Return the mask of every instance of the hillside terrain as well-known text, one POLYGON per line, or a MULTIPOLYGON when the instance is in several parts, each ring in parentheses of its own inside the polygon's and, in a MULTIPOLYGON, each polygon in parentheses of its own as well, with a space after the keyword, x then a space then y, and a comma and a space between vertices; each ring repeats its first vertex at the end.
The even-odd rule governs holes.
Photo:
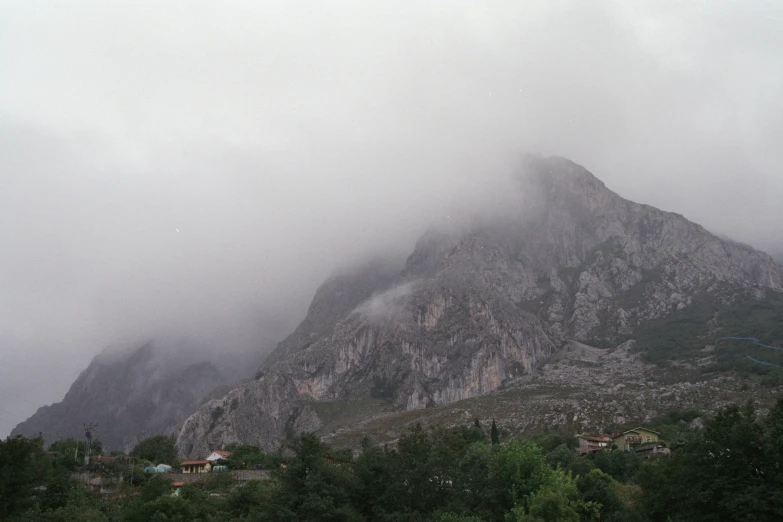
POLYGON ((623 199, 585 169, 565 159, 530 157, 518 175, 519 205, 492 219, 480 220, 458 232, 429 231, 419 241, 402 269, 394 273, 378 263, 328 281, 318 292, 302 324, 257 371, 255 380, 201 406, 181 427, 176 444, 181 455, 194 456, 229 443, 249 442, 271 450, 305 430, 336 437, 349 428, 394 436, 397 425, 422 416, 462 414, 462 418, 494 416, 508 429, 522 431, 537 425, 572 424, 585 428, 646 418, 667 407, 694 405, 710 408, 755 392, 759 377, 740 382, 741 373, 774 372, 768 385, 775 386, 776 361, 759 358, 746 350, 771 350, 723 337, 757 337, 763 345, 781 338, 783 272, 770 256, 744 245, 721 239, 683 217, 623 199))
POLYGON ((163 349, 154 343, 148 343, 134 349, 117 352, 107 350, 98 355, 74 382, 61 402, 40 408, 33 416, 16 426, 11 434, 35 437, 41 431, 47 443, 70 437, 83 438, 86 424, 98 424, 93 431, 106 450, 128 451, 143 438, 160 433, 170 432, 175 425, 182 422, 205 400, 226 392, 238 383, 238 379, 225 377, 212 363, 204 361, 171 360, 163 354, 163 349))
POLYGON ((369 401, 320 403, 312 406, 326 420, 316 433, 332 446, 358 448, 365 437, 378 444, 395 443, 401 435, 415 425, 454 427, 470 425, 475 418, 488 423, 494 419, 506 436, 529 436, 551 428, 559 428, 570 433, 599 433, 636 424, 648 423, 655 418, 676 410, 709 411, 731 404, 743 403, 750 398, 756 399, 761 407, 771 407, 776 397, 780 397, 783 389, 771 390, 752 375, 743 376, 734 372, 707 372, 698 364, 682 363, 673 367, 663 367, 645 362, 632 341, 615 348, 596 348, 572 341, 558 352, 536 372, 507 383, 500 389, 487 395, 425 409, 405 411, 396 411, 384 404, 363 404, 369 401))

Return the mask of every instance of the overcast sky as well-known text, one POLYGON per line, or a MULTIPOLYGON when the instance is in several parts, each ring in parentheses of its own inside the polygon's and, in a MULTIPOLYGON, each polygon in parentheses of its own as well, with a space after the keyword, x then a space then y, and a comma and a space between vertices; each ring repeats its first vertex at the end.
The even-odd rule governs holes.
POLYGON ((226 350, 266 344, 300 319, 317 285, 335 268, 378 248, 404 253, 430 222, 443 222, 464 205, 486 205, 498 191, 497 179, 526 152, 563 155, 585 166, 624 197, 680 213, 718 232, 772 251, 782 242, 779 206, 783 192, 783 1, 397 1, 76 1, 0 0, 0 437, 42 404, 58 401, 76 376, 104 346, 159 335, 191 335, 226 350))

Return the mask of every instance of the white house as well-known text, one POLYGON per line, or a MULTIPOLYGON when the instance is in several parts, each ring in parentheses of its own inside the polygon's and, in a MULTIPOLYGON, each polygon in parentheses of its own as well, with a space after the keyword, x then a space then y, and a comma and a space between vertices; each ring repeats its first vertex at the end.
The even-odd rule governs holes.
POLYGON ((210 455, 206 457, 205 461, 206 460, 214 464, 216 462, 220 460, 227 459, 231 454, 231 452, 222 450, 214 450, 210 455))

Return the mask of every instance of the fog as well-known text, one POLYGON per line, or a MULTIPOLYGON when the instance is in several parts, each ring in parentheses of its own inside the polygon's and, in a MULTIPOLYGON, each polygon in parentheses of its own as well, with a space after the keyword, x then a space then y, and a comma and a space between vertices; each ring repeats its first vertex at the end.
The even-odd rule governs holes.
POLYGON ((338 267, 379 252, 402 258, 426 228, 487 207, 508 194, 501 181, 525 152, 562 155, 580 163, 625 197, 685 215, 716 232, 770 251, 782 252, 778 205, 783 196, 783 3, 770 1, 650 2, 632 1, 335 2, 69 1, 4 0, 0 10, 0 437, 41 405, 59 401, 75 377, 103 347, 161 337, 186 338, 220 353, 268 349, 300 320, 317 285, 338 267))

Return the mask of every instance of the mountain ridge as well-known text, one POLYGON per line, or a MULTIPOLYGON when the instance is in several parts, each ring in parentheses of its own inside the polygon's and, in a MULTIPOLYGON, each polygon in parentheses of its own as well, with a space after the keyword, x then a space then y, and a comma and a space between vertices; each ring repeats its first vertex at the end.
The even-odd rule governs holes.
MULTIPOLYGON (((362 285, 352 299, 331 298, 328 284, 319 289, 308 313, 335 321, 304 341, 300 330, 282 342, 257 373, 254 381, 206 404, 184 422, 177 438, 178 451, 188 457, 231 442, 252 442, 271 450, 299 432, 321 429, 327 420, 316 410, 325 402, 379 399, 395 410, 414 410, 486 395, 523 376, 532 374, 569 341, 617 347, 643 325, 686 310, 703 294, 727 304, 746 297, 762 299, 767 292, 779 292, 783 286, 783 273, 770 256, 740 244, 726 242, 684 217, 625 200, 583 167, 563 158, 529 157, 519 174, 520 206, 459 233, 430 231, 420 238, 402 270, 393 278, 362 285), (326 314, 332 301, 341 303, 338 313, 326 314)), ((352 286, 350 275, 340 284, 352 286)))
POLYGON ((86 369, 81 372, 61 401, 38 409, 31 417, 20 423, 12 430, 11 435, 37 436, 40 431, 47 443, 67 437, 81 438, 84 433, 84 425, 97 423, 98 427, 94 430, 96 438, 101 440, 105 449, 128 451, 144 437, 162 433, 173 434, 173 426, 184 421, 205 399, 212 398, 211 393, 222 386, 238 384, 238 380, 226 378, 212 362, 184 360, 173 362, 163 348, 151 341, 134 348, 108 348, 96 355, 86 369))

